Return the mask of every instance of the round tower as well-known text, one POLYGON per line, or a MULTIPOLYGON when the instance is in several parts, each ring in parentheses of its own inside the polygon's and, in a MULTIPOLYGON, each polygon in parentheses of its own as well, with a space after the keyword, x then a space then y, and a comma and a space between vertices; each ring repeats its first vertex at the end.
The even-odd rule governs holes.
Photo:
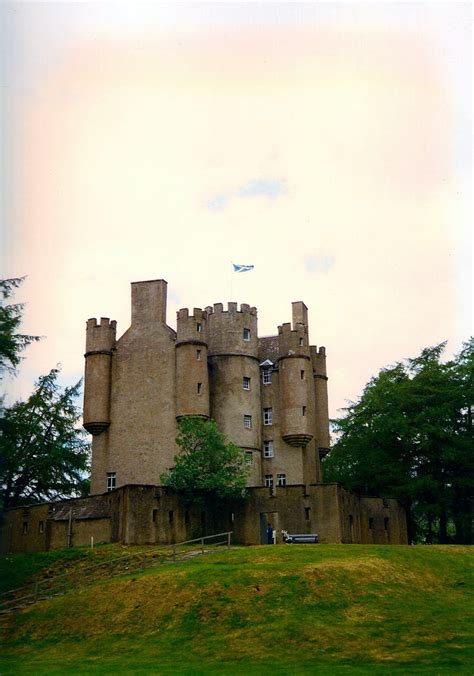
POLYGON ((188 309, 180 309, 177 314, 176 366, 176 416, 178 420, 184 416, 199 416, 205 418, 209 418, 209 394, 207 326, 207 312, 194 307, 194 314, 190 316, 188 309))
POLYGON ((316 407, 315 415, 316 421, 316 432, 320 457, 322 458, 329 452, 330 446, 328 403, 328 391, 327 382, 328 380, 326 366, 326 352, 324 347, 320 347, 318 351, 315 346, 311 353, 312 359, 314 380, 316 407))
POLYGON ((101 318, 99 325, 95 318, 87 320, 86 338, 84 394, 83 425, 86 430, 93 435, 99 435, 110 426, 110 400, 112 356, 116 338, 116 321, 111 321, 107 318, 101 318))
POLYGON ((230 440, 242 448, 260 450, 261 428, 260 378, 258 354, 257 319, 257 309, 243 303, 238 311, 237 303, 229 302, 227 311, 223 311, 223 305, 219 303, 207 308, 208 316, 209 357, 211 397, 211 414, 218 426, 230 440))
POLYGON ((308 330, 305 324, 299 322, 294 324, 293 331, 289 322, 278 327, 279 337, 279 356, 278 363, 279 371, 280 423, 281 436, 290 445, 297 447, 304 447, 310 442, 314 435, 314 400, 309 389, 313 387, 312 366, 308 341, 308 330))

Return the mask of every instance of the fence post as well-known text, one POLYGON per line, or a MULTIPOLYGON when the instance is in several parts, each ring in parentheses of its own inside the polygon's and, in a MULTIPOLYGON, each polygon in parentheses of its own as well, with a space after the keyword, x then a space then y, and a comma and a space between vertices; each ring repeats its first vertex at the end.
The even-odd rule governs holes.
POLYGON ((201 540, 201 549, 203 555, 204 553, 204 537, 202 537, 201 540))
POLYGON ((231 532, 228 532, 227 535, 227 549, 230 549, 231 539, 231 532))

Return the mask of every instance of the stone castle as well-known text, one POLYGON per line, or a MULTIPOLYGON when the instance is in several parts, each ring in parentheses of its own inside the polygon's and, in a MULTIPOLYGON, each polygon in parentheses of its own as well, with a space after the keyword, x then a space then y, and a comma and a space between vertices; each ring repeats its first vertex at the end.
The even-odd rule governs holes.
POLYGON ((152 543, 178 542, 201 535, 233 530, 235 541, 246 544, 266 543, 266 524, 271 523, 278 533, 283 529, 293 533, 318 533, 320 543, 407 543, 405 512, 395 500, 353 495, 335 483, 323 484, 320 459, 329 451, 329 428, 325 348, 309 344, 308 312, 304 302, 292 303, 292 323, 283 323, 275 336, 258 337, 257 308, 230 302, 225 310, 220 302, 204 309, 178 310, 176 332, 166 324, 167 284, 163 279, 132 283, 131 326, 117 340, 116 321, 88 319, 86 339, 83 425, 92 435, 91 496, 13 509, 5 514, 2 536, 2 551, 31 551, 97 542, 152 543), (178 420, 186 415, 214 419, 227 438, 245 450, 249 471, 248 497, 224 507, 190 508, 182 505, 179 496, 160 484, 160 476, 174 464, 178 420))
POLYGON ((229 303, 226 311, 220 302, 204 309, 195 308, 192 314, 186 308, 177 312, 177 332, 166 325, 166 281, 157 280, 132 283, 132 318, 130 327, 117 341, 115 322, 105 318, 87 321, 84 411, 84 426, 93 436, 92 473, 92 493, 96 494, 127 484, 159 484, 161 474, 173 465, 176 452, 177 421, 185 415, 214 419, 227 438, 245 450, 250 471, 249 486, 279 486, 321 482, 320 459, 329 449, 329 429, 325 349, 309 345, 307 307, 301 302, 292 303, 292 324, 279 325, 277 336, 258 337, 257 309, 245 304, 229 303))

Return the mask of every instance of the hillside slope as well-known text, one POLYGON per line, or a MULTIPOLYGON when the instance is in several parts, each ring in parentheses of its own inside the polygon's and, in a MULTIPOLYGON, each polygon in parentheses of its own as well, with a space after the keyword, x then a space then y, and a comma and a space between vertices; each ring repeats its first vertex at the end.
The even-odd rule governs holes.
POLYGON ((328 546, 244 547, 143 573, 102 582, 2 617, 2 674, 126 673, 185 674, 296 674, 381 673, 472 674, 474 665, 470 651, 472 632, 472 558, 468 547, 328 546))

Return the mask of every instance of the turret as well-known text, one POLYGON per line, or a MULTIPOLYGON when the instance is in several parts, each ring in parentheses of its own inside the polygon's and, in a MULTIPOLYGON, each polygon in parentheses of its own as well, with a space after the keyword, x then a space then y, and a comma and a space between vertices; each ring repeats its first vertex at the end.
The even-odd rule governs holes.
POLYGON ((189 315, 189 310, 185 308, 177 311, 176 371, 176 418, 179 419, 184 416, 199 416, 209 418, 209 395, 207 327, 207 312, 199 308, 194 308, 193 315, 189 315))
POLYGON ((312 381, 312 368, 308 340, 307 307, 303 302, 292 303, 293 315, 293 330, 290 323, 286 323, 278 327, 279 351, 278 367, 279 366, 281 436, 288 444, 298 447, 305 447, 313 439, 314 420, 313 403, 314 399, 311 395, 312 381))
POLYGON ((328 398, 326 360, 326 353, 324 347, 320 347, 318 351, 315 346, 311 346, 311 357, 313 368, 314 383, 316 406, 316 431, 320 457, 322 458, 328 453, 330 446, 329 421, 328 410, 328 398))
POLYGON ((261 425, 260 380, 258 353, 257 322, 257 309, 241 303, 239 311, 237 303, 229 302, 226 312, 221 302, 206 308, 208 315, 209 357, 211 397, 211 416, 229 439, 243 448, 260 450, 261 425))
POLYGON ((102 317, 99 325, 95 318, 87 320, 86 337, 85 368, 84 397, 83 425, 88 432, 94 435, 99 435, 110 426, 110 405, 111 371, 112 356, 116 338, 116 322, 102 317))

